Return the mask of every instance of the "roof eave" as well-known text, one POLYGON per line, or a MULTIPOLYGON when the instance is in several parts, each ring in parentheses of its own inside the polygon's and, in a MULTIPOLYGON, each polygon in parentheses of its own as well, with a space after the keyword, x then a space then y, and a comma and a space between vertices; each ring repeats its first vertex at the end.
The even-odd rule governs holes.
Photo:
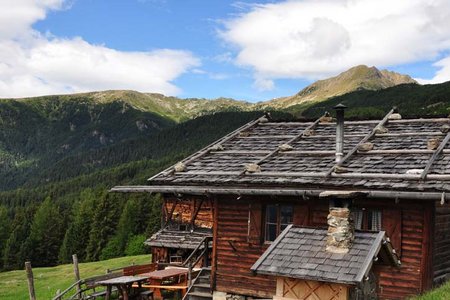
MULTIPOLYGON (((231 186, 227 187, 219 186, 204 186, 184 185, 180 186, 172 185, 153 185, 151 186, 117 186, 111 189, 110 192, 131 193, 159 193, 178 194, 201 195, 264 195, 287 196, 317 197, 324 192, 340 192, 343 190, 335 189, 304 189, 284 187, 267 187, 231 186)), ((346 189, 346 190, 365 194, 367 198, 371 198, 404 199, 426 201, 433 201, 450 202, 450 193, 440 192, 403 191, 381 190, 370 190, 364 189, 356 190, 346 189)))

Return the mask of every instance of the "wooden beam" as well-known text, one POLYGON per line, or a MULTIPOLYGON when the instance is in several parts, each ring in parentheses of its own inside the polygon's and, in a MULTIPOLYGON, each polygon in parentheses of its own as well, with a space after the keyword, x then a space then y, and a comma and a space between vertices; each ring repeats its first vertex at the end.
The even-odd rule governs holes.
MULTIPOLYGON (((196 207, 194 212, 192 216, 191 215, 190 225, 193 230, 194 226, 194 223, 197 216, 199 212, 204 201, 203 197, 200 201, 199 205, 196 207)), ((195 201, 194 204, 195 206, 195 201)))
MULTIPOLYGON (((435 131, 431 132, 404 132, 392 133, 376 134, 375 136, 376 138, 391 137, 396 137, 417 136, 442 136, 446 135, 439 131, 435 131)), ((323 135, 318 134, 310 136, 304 138, 306 139, 310 139, 333 138, 337 137, 334 135, 323 135)), ((346 134, 345 137, 347 138, 358 137, 364 137, 368 134, 358 134, 352 133, 354 134, 346 134)), ((388 121, 391 122, 391 120, 388 121)))
POLYGON ((381 121, 372 129, 370 133, 365 136, 356 146, 352 149, 337 163, 331 168, 327 171, 326 176, 330 176, 334 171, 336 166, 340 166, 357 151, 359 146, 367 141, 373 136, 375 135, 376 129, 377 127, 384 126, 387 122, 389 118, 389 117, 394 111, 394 109, 391 109, 381 121))
MULTIPOLYGON (((226 135, 217 141, 214 142, 195 153, 182 160, 181 163, 185 164, 185 165, 202 156, 210 152, 212 147, 216 145, 219 145, 239 135, 240 132, 247 130, 259 124, 259 117, 258 119, 248 123, 244 125, 230 133, 226 135)), ((164 173, 166 176, 173 174, 175 171, 174 166, 170 166, 170 167, 161 172, 160 172, 148 179, 149 182, 164 173)))
MULTIPOLYGON (((281 196, 318 197, 320 193, 326 190, 334 190, 332 189, 302 189, 290 187, 266 187, 268 188, 260 187, 259 188, 248 186, 230 186, 226 187, 220 186, 188 186, 185 185, 181 186, 117 186, 110 191, 114 192, 133 193, 133 192, 140 193, 144 192, 151 193, 183 193, 197 195, 203 195, 207 194, 216 195, 258 195, 281 196)), ((444 201, 450 201, 450 193, 413 191, 403 192, 405 191, 383 190, 357 189, 355 188, 350 190, 355 190, 367 193, 368 198, 402 199, 426 201, 441 201, 444 196, 444 201)))
MULTIPOLYGON (((289 141, 286 142, 286 144, 290 144, 302 138, 305 134, 306 133, 318 125, 322 117, 320 117, 307 127, 303 130, 297 135, 292 137, 289 141)), ((266 160, 275 155, 280 151, 279 147, 277 145, 276 149, 275 149, 264 157, 255 162, 256 165, 260 165, 262 163, 266 160)), ((246 174, 246 170, 244 170, 239 174, 242 175, 246 174)))
POLYGON ((423 181, 424 180, 427 178, 428 173, 438 156, 439 156, 450 139, 450 132, 449 132, 444 139, 440 144, 438 148, 437 148, 428 162, 422 173, 420 177, 423 181))
POLYGON ((173 214, 177 205, 178 205, 179 201, 180 200, 176 199, 175 202, 172 207, 167 218, 163 227, 164 229, 168 224, 172 219, 173 215, 173 214))

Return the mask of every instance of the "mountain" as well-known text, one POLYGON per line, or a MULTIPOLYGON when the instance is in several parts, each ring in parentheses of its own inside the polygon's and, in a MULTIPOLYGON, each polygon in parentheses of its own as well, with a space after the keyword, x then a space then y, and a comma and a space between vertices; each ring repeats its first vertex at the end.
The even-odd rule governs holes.
POLYGON ((263 103, 258 104, 262 107, 271 107, 277 109, 285 109, 294 105, 321 101, 351 92, 361 90, 378 90, 402 84, 418 83, 408 75, 404 75, 386 70, 379 70, 375 67, 369 67, 364 65, 360 65, 352 68, 334 77, 317 81, 303 89, 295 95, 276 99, 263 103))
POLYGON ((151 112, 178 122, 183 121, 211 113, 222 111, 246 111, 253 110, 251 103, 227 98, 210 99, 204 99, 192 98, 182 99, 175 97, 170 97, 155 93, 142 93, 134 91, 124 90, 113 90, 107 91, 95 92, 75 95, 78 97, 82 97, 90 100, 96 103, 102 103, 121 102, 126 103, 137 110, 151 112))
POLYGON ((307 118, 315 118, 323 114, 324 110, 332 112, 335 105, 342 103, 347 106, 346 115, 347 118, 382 118, 392 107, 396 106, 403 117, 445 117, 449 116, 450 110, 450 81, 439 84, 420 85, 416 84, 405 84, 375 91, 369 90, 359 90, 332 98, 316 103, 312 103, 308 106, 300 105, 290 107, 290 112, 295 113, 307 118))

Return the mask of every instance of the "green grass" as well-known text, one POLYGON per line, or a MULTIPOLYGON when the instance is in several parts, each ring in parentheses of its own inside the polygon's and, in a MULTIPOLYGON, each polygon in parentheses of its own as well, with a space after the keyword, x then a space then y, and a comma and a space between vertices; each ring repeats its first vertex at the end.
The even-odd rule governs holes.
POLYGON ((450 282, 447 282, 447 283, 438 288, 432 290, 420 296, 418 296, 410 300, 443 300, 450 299, 450 282))
MULTIPOLYGON (((33 268, 34 281, 37 300, 45 300, 53 298, 59 288, 62 291, 75 282, 74 277, 73 268, 70 264, 53 267, 41 268, 33 268)), ((0 273, 0 299, 5 300, 24 300, 28 299, 28 290, 26 272, 20 269, 19 271, 13 271, 0 273)), ((79 264, 81 278, 85 278, 106 273, 106 269, 111 269, 131 265, 132 263, 141 264, 150 263, 150 255, 141 255, 139 256, 132 256, 113 259, 103 261, 79 264)))

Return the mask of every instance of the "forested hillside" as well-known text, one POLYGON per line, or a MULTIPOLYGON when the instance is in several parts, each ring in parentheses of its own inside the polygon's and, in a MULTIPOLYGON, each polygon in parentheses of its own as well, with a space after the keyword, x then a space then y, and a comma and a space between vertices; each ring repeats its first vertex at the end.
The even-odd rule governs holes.
POLYGON ((442 116, 447 117, 450 113, 450 82, 446 82, 441 84, 428 85, 406 84, 375 91, 362 90, 335 97, 322 102, 312 104, 298 105, 290 108, 289 111, 297 115, 312 118, 321 115, 324 111, 328 111, 332 112, 335 105, 339 103, 343 103, 348 106, 346 113, 346 117, 357 118, 382 118, 393 106, 397 106, 401 114, 405 117, 419 117, 442 116))
MULTIPOLYGON (((0 242, 2 254, 1 267, 5 269, 21 268, 25 259, 32 259, 34 266, 47 266, 68 261, 73 253, 77 253, 82 262, 119 256, 143 253, 143 240, 156 230, 160 224, 160 204, 158 196, 113 194, 106 191, 113 186, 120 184, 144 184, 147 178, 171 164, 249 121, 262 115, 262 112, 241 113, 229 112, 205 116, 142 136, 123 140, 110 146, 94 147, 86 151, 75 152, 36 171, 37 176, 26 178, 24 187, 0 193, 0 242)), ((279 116, 290 117, 284 114, 279 116)))

